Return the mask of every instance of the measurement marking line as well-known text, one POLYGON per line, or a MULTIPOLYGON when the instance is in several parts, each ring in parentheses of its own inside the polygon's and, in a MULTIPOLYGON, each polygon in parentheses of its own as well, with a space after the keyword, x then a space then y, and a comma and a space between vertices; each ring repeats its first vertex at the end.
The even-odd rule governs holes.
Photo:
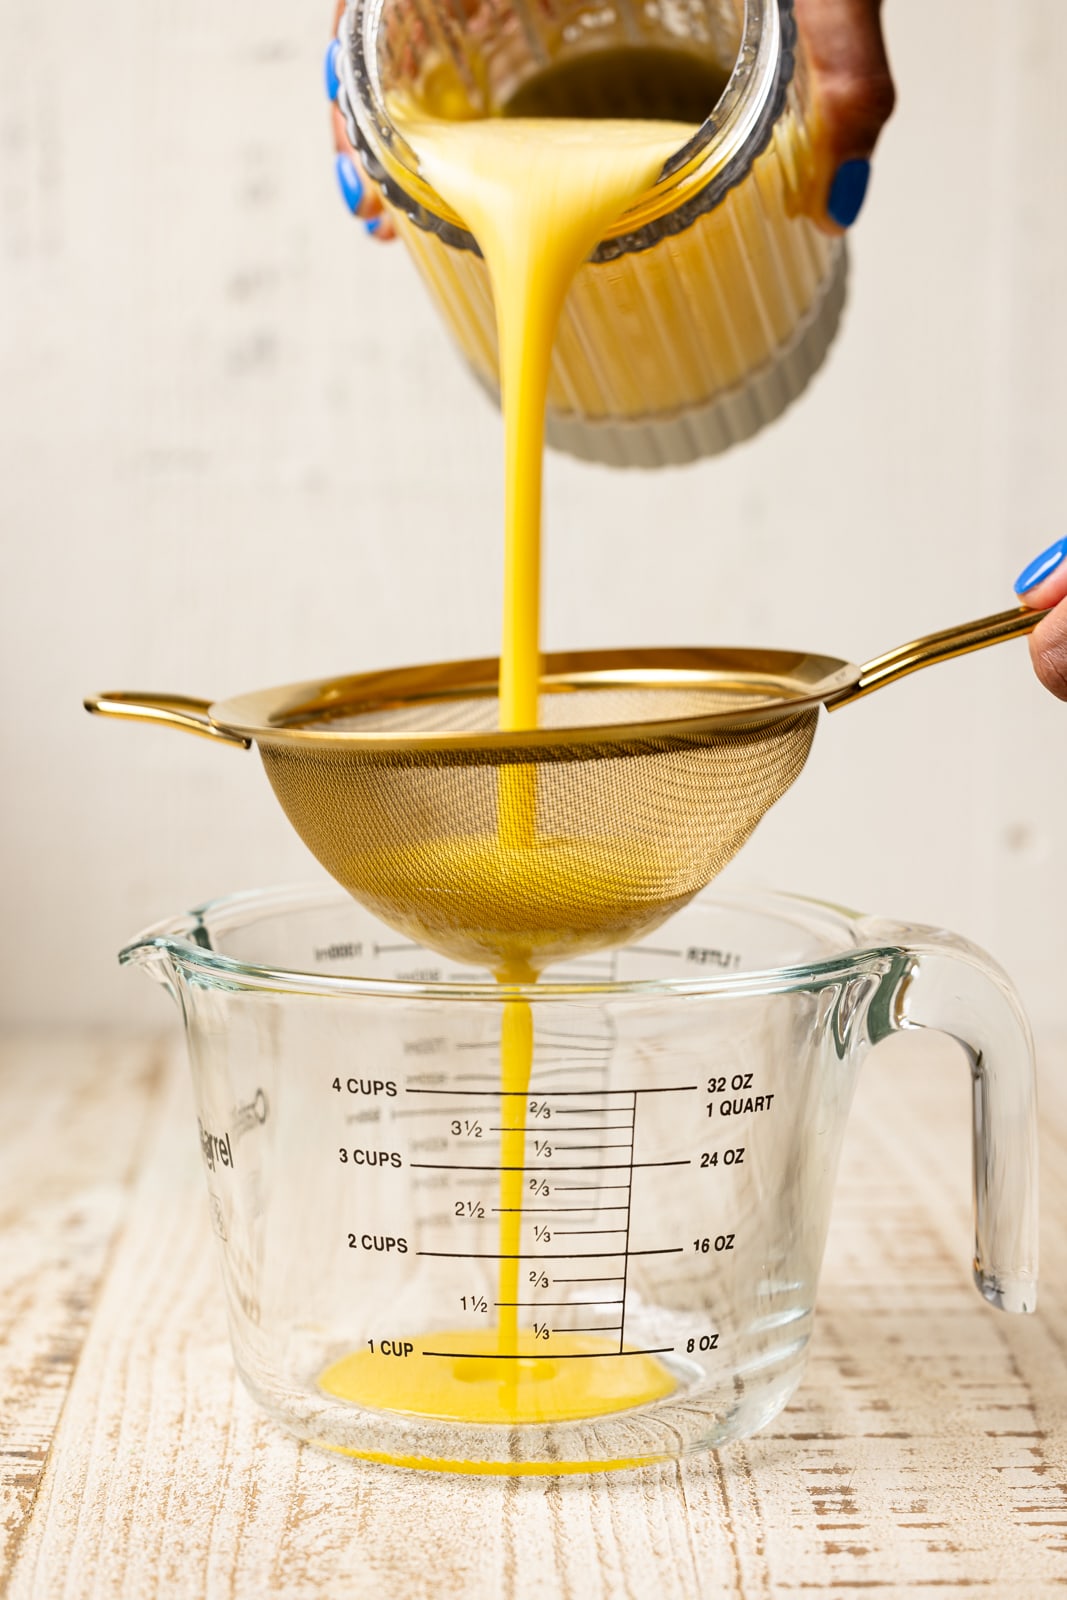
MULTIPOLYGON (((538 1261, 553 1259, 580 1259, 603 1260, 625 1256, 627 1252, 622 1249, 602 1252, 554 1252, 544 1253, 522 1252, 516 1253, 415 1251, 416 1256, 449 1259, 517 1260, 538 1261)), ((683 1247, 678 1246, 628 1252, 629 1256, 651 1256, 682 1253, 683 1247)))
POLYGON ((546 1207, 508 1207, 502 1208, 494 1207, 490 1208, 494 1214, 523 1214, 534 1215, 556 1213, 579 1213, 626 1210, 626 1206, 604 1206, 578 1205, 580 1206, 546 1207))
POLYGON ((586 1066, 611 1059, 612 1041, 603 1037, 595 1038, 560 1035, 546 1039, 544 1052, 538 1055, 538 1073, 540 1078, 545 1064, 567 1064, 564 1069, 573 1072, 586 1066))
POLYGON ((600 1053, 606 1050, 610 1051, 612 1042, 610 1038, 591 1036, 586 1032, 578 1032, 558 1029, 554 1027, 547 1027, 538 1035, 549 1049, 563 1048, 570 1052, 600 1053))
MULTIPOLYGON (((555 1117, 583 1115, 607 1115, 617 1113, 621 1108, 614 1106, 587 1106, 583 1107, 555 1107, 555 1117)), ((581 1130, 573 1128, 564 1128, 560 1130, 566 1132, 581 1130)), ((583 1091, 588 1094, 595 1091, 583 1091)), ((598 1132, 600 1127, 605 1125, 598 1125, 598 1132)))
MULTIPOLYGON (((389 1120, 395 1120, 404 1117, 438 1117, 443 1119, 461 1117, 476 1118, 480 1114, 485 1114, 485 1108, 468 1104, 458 1103, 447 1107, 429 1107, 401 1108, 389 1111, 389 1120)), ((445 1133, 439 1137, 449 1137, 445 1133)))
MULTIPOLYGON (((612 1059, 613 1046, 603 1044, 592 1046, 562 1041, 555 1046, 546 1041, 544 1049, 538 1054, 538 1085, 544 1077, 573 1077, 583 1073, 597 1073, 612 1059)), ((594 1095, 601 1092, 592 1086, 564 1091, 553 1089, 545 1091, 552 1094, 561 1093, 594 1095)), ((538 1092, 527 1089, 527 1093, 538 1092)))
POLYGON ((613 951, 592 951, 583 956, 577 956, 567 963, 575 968, 588 969, 604 968, 610 970, 615 964, 613 951))
POLYGON ((654 947, 642 944, 622 946, 624 951, 658 956, 681 957, 684 952, 680 949, 669 949, 661 947, 654 947))
MULTIPOLYGON (((590 1055, 587 1060, 575 1061, 568 1061, 566 1057, 540 1057, 538 1064, 538 1084, 547 1078, 570 1077, 593 1068, 603 1068, 611 1061, 611 1053, 608 1049, 596 1055, 590 1055), (554 1060, 560 1064, 554 1065, 547 1065, 554 1060)), ((538 1091, 538 1092, 554 1094, 560 1091, 552 1089, 538 1091)))
POLYGON ((615 963, 610 959, 602 959, 595 955, 588 958, 579 958, 562 962, 558 967, 554 965, 552 969, 553 974, 564 971, 580 973, 585 981, 595 977, 599 974, 611 974, 614 969, 615 963))
POLYGON ((410 1163, 410 1169, 444 1171, 522 1172, 529 1174, 580 1171, 610 1171, 676 1167, 692 1164, 690 1158, 669 1161, 630 1163, 625 1162, 601 1164, 565 1164, 557 1163, 551 1166, 511 1165, 507 1166, 499 1165, 436 1163, 410 1163))
POLYGON ((542 1071, 545 1061, 539 1054, 537 1071, 536 1088, 527 1088, 527 1094, 536 1097, 540 1092, 553 1097, 564 1096, 570 1098, 595 1097, 604 1092, 586 1081, 590 1078, 603 1080, 603 1074, 613 1059, 613 1050, 609 1048, 592 1053, 587 1052, 581 1059, 573 1059, 561 1054, 555 1058, 556 1065, 550 1065, 548 1071, 542 1071), (574 1087, 565 1088, 549 1086, 541 1089, 542 1077, 578 1079, 574 1087))
POLYGON ((549 1307, 573 1307, 577 1308, 583 1306, 613 1306, 623 1304, 618 1300, 603 1300, 597 1299, 584 1302, 578 1302, 569 1299, 555 1302, 540 1300, 521 1302, 494 1302, 494 1308, 549 1307))
MULTIPOLYGON (((571 1125, 565 1126, 557 1121, 553 1121, 553 1133, 560 1135, 569 1135, 573 1133, 629 1131, 629 1124, 617 1124, 597 1123, 589 1125, 571 1125)), ((595 1108, 589 1108, 595 1113, 595 1108)), ((609 1114, 606 1108, 605 1114, 609 1114)))
POLYGON ((553 1277, 552 1282, 557 1284, 570 1283, 622 1282, 622 1274, 618 1274, 613 1276, 601 1277, 563 1278, 553 1277))
MULTIPOLYGON (((510 1091, 497 1089, 463 1090, 464 1094, 501 1098, 525 1098, 545 1100, 567 1097, 581 1097, 656 1094, 683 1092, 697 1092, 700 1086, 696 1084, 669 1086, 655 1086, 631 1089, 577 1090, 551 1090, 540 1092, 536 1090, 516 1090, 510 1091)), ((454 1089, 441 1089, 410 1087, 405 1091, 412 1094, 453 1095, 458 1092, 454 1089)))
MULTIPOLYGON (((554 1128, 554 1132, 564 1134, 607 1131, 630 1131, 630 1124, 623 1124, 562 1127, 557 1123, 554 1128)), ((503 1125, 489 1125, 488 1131, 521 1132, 529 1131, 525 1123, 517 1126, 503 1125)), ((427 1111, 410 1111, 407 1115, 420 1115, 431 1114, 427 1111)), ((558 1146, 558 1148, 582 1148, 580 1147, 569 1147, 558 1146)))
POLYGON ((597 986, 606 981, 611 981, 613 976, 613 968, 607 964, 585 967, 570 963, 565 963, 551 968, 553 982, 572 983, 597 986))
POLYGON ((603 1192, 629 1189, 629 1184, 595 1185, 580 1184, 571 1186, 563 1186, 557 1185, 553 1186, 556 1192, 603 1192))
MULTIPOLYGON (((628 1091, 607 1091, 613 1093, 629 1092, 634 1095, 686 1092, 698 1092, 700 1085, 661 1086, 638 1088, 628 1091)), ((669 1348, 673 1350, 674 1346, 669 1348)))
POLYGON ((629 1261, 630 1227, 632 1207, 632 1187, 634 1167, 633 1157, 635 1137, 637 1101, 636 1092, 633 1099, 632 1116, 632 1128, 630 1146, 630 1180, 627 1195, 627 1208, 625 1234, 624 1274, 622 1292, 624 1304, 621 1316, 620 1337, 620 1353, 624 1345, 625 1301, 627 1290, 629 1261))
POLYGON ((578 1146, 564 1145, 557 1143, 553 1146, 555 1151, 577 1151, 600 1150, 623 1149, 630 1148, 630 1141, 621 1143, 584 1145, 578 1146))
POLYGON ((551 1334, 565 1334, 578 1332, 605 1333, 621 1331, 621 1324, 617 1325, 601 1325, 567 1328, 551 1328, 551 1334))
POLYGON ((411 1169, 440 1171, 493 1173, 505 1170, 527 1170, 523 1168, 504 1168, 494 1165, 466 1164, 449 1164, 415 1163, 410 1163, 411 1169))
MULTIPOLYGON (((620 1355, 629 1356, 652 1355, 674 1353, 675 1347, 665 1347, 620 1351, 611 1350, 576 1354, 547 1350, 544 1354, 545 1359, 561 1360, 584 1359, 617 1359, 620 1355)), ((538 1354, 514 1355, 479 1352, 476 1357, 467 1351, 452 1352, 423 1350, 420 1354, 425 1357, 437 1357, 455 1360, 469 1361, 495 1360, 516 1361, 542 1359, 538 1354)))
POLYGON ((616 1234, 624 1234, 628 1231, 624 1228, 610 1229, 565 1230, 557 1228, 555 1233, 559 1236, 586 1236, 616 1234))
MULTIPOLYGON (((390 1121, 404 1117, 420 1117, 441 1115, 443 1112, 447 1113, 447 1108, 427 1107, 401 1108, 390 1111, 390 1121)), ((467 1108, 457 1108, 462 1110, 467 1108)), ((350 1118, 345 1120, 354 1120, 350 1118)))

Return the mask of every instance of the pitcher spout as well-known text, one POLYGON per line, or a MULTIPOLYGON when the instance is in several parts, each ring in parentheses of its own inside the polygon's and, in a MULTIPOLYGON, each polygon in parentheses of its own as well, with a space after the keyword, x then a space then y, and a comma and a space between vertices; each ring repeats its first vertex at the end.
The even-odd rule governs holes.
POLYGON ((172 941, 163 932, 151 930, 123 948, 119 953, 118 959, 121 966, 138 966, 163 987, 181 1009, 182 1004, 179 978, 180 970, 172 941))

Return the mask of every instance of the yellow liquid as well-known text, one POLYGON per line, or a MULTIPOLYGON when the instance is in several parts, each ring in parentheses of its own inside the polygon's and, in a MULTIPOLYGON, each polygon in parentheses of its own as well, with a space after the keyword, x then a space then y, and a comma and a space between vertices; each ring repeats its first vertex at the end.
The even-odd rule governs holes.
MULTIPOLYGON (((511 730, 537 727, 540 669, 541 512, 544 424, 551 352, 560 313, 573 277, 611 222, 655 182, 665 162, 695 131, 686 123, 535 117, 448 122, 397 102, 391 110, 428 180, 473 233, 487 263, 496 309, 505 436, 505 572, 499 704, 501 728, 511 730)), ((521 1326, 522 1238, 527 1097, 533 1056, 533 1018, 528 1002, 505 1001, 502 1022, 498 1324, 495 1332, 447 1331, 428 1336, 403 1360, 363 1350, 336 1363, 318 1381, 327 1392, 380 1409, 470 1422, 495 1423, 564 1421, 627 1409, 670 1394, 676 1382, 655 1356, 626 1352, 608 1337, 560 1331, 545 1340, 521 1326), (456 1352, 448 1359, 424 1351, 456 1352)), ((482 852, 495 873, 505 861, 520 894, 524 872, 534 872, 537 855, 536 771, 522 766, 500 771, 497 839, 457 849, 476 878, 482 852)), ((621 889, 598 869, 595 846, 585 870, 573 874, 578 913, 602 913, 621 889)), ((498 947, 497 975, 503 983, 527 982, 533 975, 526 952, 516 961, 504 938, 498 947)), ((419 873, 418 852, 409 850, 412 871, 419 873)))
MULTIPOLYGON (((645 935, 687 901, 692 889, 673 850, 659 853, 635 833, 609 838, 563 838, 537 832, 527 844, 517 842, 506 825, 493 834, 435 838, 393 850, 380 850, 346 858, 338 875, 360 901, 392 926, 460 961, 494 970, 514 982, 529 982, 553 963, 645 935), (448 884, 448 900, 442 901, 439 888, 448 884)), ((522 775, 511 768, 508 778, 522 775)))
MULTIPOLYGON (((624 253, 610 263, 584 264, 576 273, 558 329, 548 399, 558 422, 667 419, 701 410, 770 364, 810 323, 839 269, 839 244, 810 221, 809 208, 828 182, 826 143, 807 113, 803 88, 784 105, 770 144, 755 159, 747 176, 687 227, 645 250, 624 253)), ((552 66, 523 83, 504 107, 505 117, 665 117, 695 124, 705 119, 724 85, 721 67, 679 51, 643 46, 591 50, 552 66)), ((496 321, 485 263, 471 252, 455 249, 398 213, 394 223, 459 347, 486 387, 495 392, 499 379, 496 321)), ((423 102, 443 116, 471 114, 463 88, 443 81, 422 85, 423 102)), ((665 209, 673 211, 691 201, 708 181, 708 167, 698 167, 675 186, 665 209)), ((641 205, 641 222, 653 221, 662 211, 641 205)))
POLYGON ((500 1362, 496 1330, 433 1333, 414 1340, 415 1354, 401 1360, 363 1350, 342 1358, 319 1378, 319 1388, 346 1400, 358 1399, 379 1409, 477 1424, 544 1423, 603 1415, 670 1394, 676 1384, 656 1357, 631 1353, 614 1360, 600 1359, 604 1340, 589 1334, 557 1335, 555 1358, 540 1353, 539 1343, 531 1330, 517 1334, 517 1358, 500 1362), (463 1350, 454 1360, 422 1355, 423 1351, 463 1350))
POLYGON ((695 132, 691 124, 588 119, 494 118, 470 122, 445 122, 402 108, 395 118, 416 152, 428 180, 471 230, 486 260, 496 308, 505 435, 505 560, 499 720, 505 730, 536 727, 540 668, 541 504, 544 422, 551 352, 559 315, 575 273, 613 221, 656 180, 665 162, 695 132))

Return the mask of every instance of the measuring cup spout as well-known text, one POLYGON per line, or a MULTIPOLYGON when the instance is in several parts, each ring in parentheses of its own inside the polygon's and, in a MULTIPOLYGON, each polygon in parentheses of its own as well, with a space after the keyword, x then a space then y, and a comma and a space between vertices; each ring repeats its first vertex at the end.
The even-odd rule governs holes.
POLYGON ((180 984, 181 967, 172 942, 160 928, 146 932, 143 936, 120 951, 118 959, 121 965, 138 966, 150 977, 160 984, 183 1010, 180 984))
POLYGON ((897 947, 896 973, 871 1011, 869 1029, 873 1043, 900 1029, 931 1028, 955 1038, 965 1052, 972 1078, 973 1134, 974 1279, 979 1292, 991 1305, 1008 1312, 1032 1312, 1036 1309, 1038 1268, 1038 1154, 1035 1062, 1030 1030, 1009 978, 985 953, 956 936, 931 928, 867 921, 863 930, 874 942, 897 947))

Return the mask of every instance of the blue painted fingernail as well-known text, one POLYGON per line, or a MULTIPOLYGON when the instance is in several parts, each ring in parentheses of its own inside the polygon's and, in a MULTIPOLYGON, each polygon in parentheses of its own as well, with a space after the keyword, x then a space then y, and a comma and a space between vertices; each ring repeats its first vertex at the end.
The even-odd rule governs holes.
POLYGON ((839 227, 848 228, 855 222, 863 205, 870 178, 870 162, 865 159, 853 159, 845 162, 837 169, 830 190, 827 203, 827 210, 830 217, 839 227))
POLYGON ((1032 561, 1022 572, 1017 579, 1014 586, 1016 594, 1022 596, 1035 587, 1057 569, 1067 556, 1067 536, 1054 543, 1032 561))
POLYGON ((382 224, 382 218, 378 216, 367 218, 364 224, 367 234, 372 235, 377 234, 382 224))
POLYGON ((326 54, 324 71, 326 90, 329 99, 332 103, 337 100, 340 87, 340 80, 338 66, 340 54, 340 42, 335 38, 331 42, 326 54))
POLYGON ((364 188, 358 172, 350 156, 346 154, 340 154, 336 156, 335 167, 338 183, 347 207, 352 214, 356 214, 363 198, 364 188))

